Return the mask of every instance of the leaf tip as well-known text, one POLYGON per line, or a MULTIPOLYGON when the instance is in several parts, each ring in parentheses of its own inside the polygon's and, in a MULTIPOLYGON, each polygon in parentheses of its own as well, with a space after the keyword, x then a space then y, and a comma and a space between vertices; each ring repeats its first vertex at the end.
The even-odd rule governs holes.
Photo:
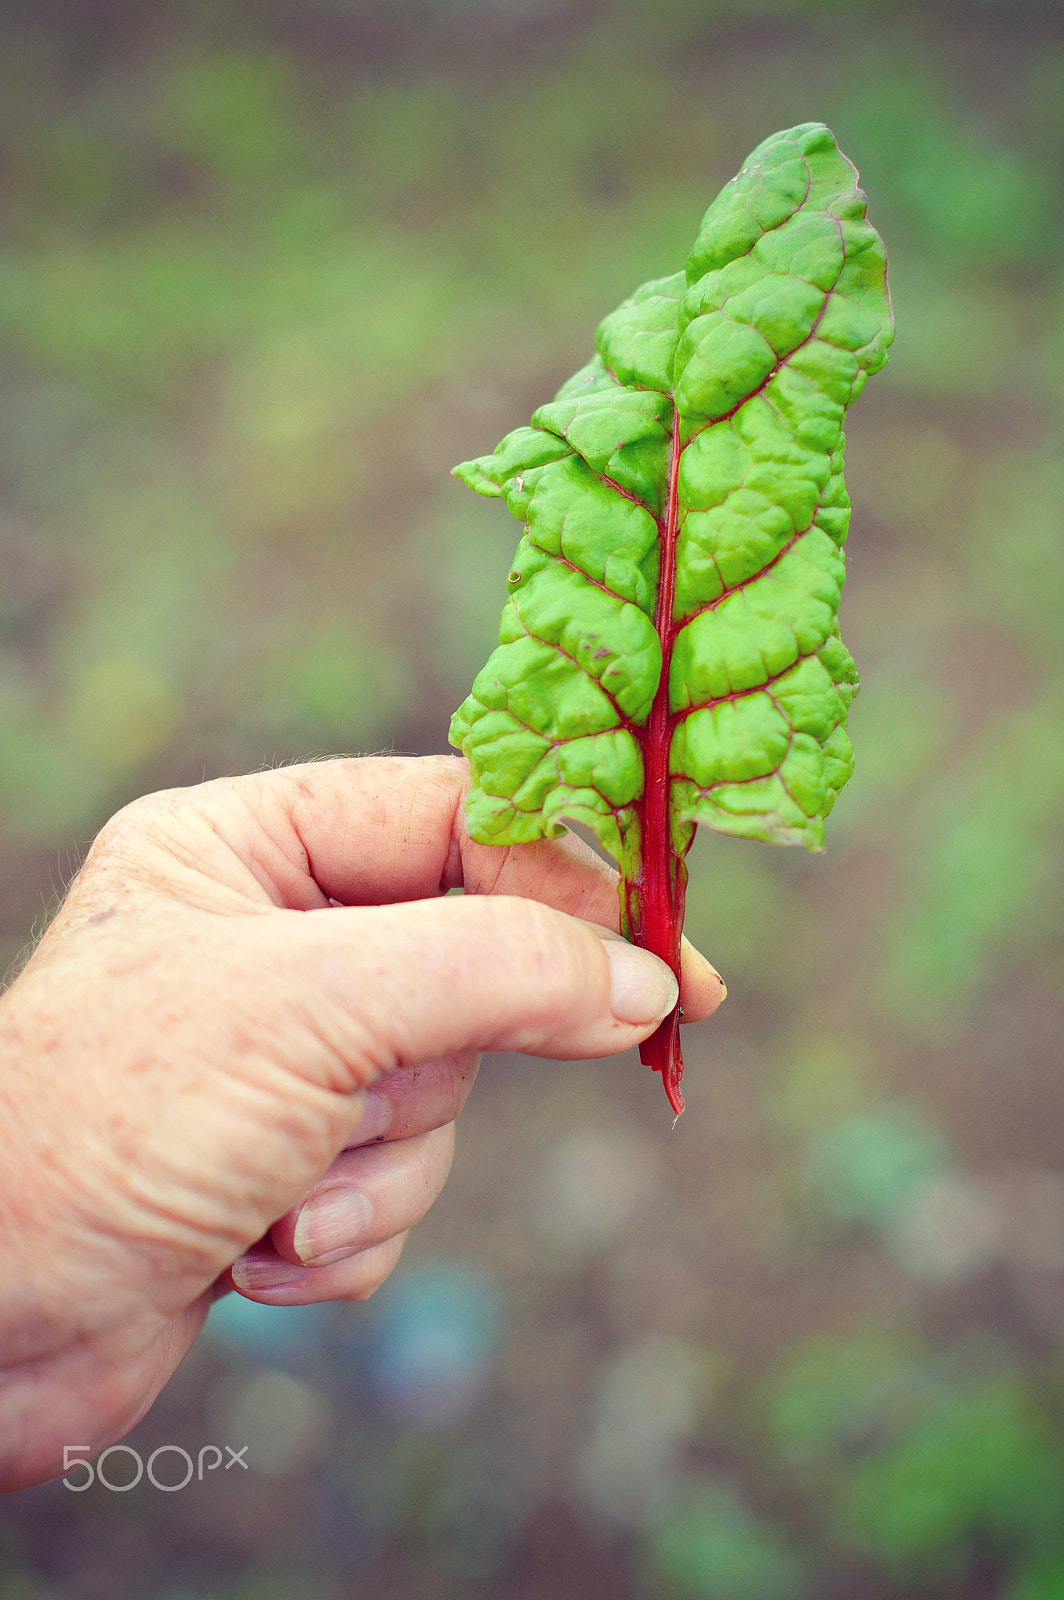
POLYGON ((451 475, 479 494, 490 497, 500 497, 503 492, 502 486, 485 471, 485 462, 493 459, 489 457, 476 459, 460 463, 453 468, 451 475))

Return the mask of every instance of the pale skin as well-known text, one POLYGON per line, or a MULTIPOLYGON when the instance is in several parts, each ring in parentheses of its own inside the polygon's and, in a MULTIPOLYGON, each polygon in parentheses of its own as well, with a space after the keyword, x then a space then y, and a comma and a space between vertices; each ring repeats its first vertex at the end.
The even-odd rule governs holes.
MULTIPOLYGON (((98 1451, 123 1436, 145 1412, 199 1333, 212 1300, 229 1288, 274 1306, 367 1298, 394 1269, 408 1231, 438 1196, 451 1165, 455 1123, 485 1050, 513 1050, 562 1059, 613 1055, 638 1043, 674 1005, 675 982, 665 965, 619 939, 616 877, 574 836, 505 850, 474 844, 463 827, 466 764, 456 757, 319 762, 150 796, 120 811, 99 835, 57 918, 0 1006, 0 1488, 16 1489, 60 1474, 65 1443, 98 1451)), ((681 1001, 688 1021, 710 1015, 724 994, 718 974, 685 946, 681 1001)))

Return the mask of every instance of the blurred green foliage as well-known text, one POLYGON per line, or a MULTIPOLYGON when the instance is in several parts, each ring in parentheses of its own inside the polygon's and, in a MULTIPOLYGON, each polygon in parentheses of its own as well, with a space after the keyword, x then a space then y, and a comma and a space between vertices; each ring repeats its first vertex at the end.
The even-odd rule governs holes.
POLYGON ((682 1502, 666 1511, 649 1537, 645 1575, 648 1592, 656 1598, 674 1597, 678 1600, 798 1600, 808 1587, 800 1565, 779 1534, 769 1523, 753 1514, 738 1497, 711 1483, 701 1485, 694 1481, 688 1486, 682 1502))
POLYGON ((884 1103, 873 1111, 829 1120, 815 1132, 808 1148, 803 1175, 814 1195, 814 1203, 839 1221, 885 1226, 899 1213, 916 1188, 943 1170, 943 1140, 938 1129, 909 1105, 884 1103))
POLYGON ((952 1571, 961 1573, 975 1554, 980 1537, 1011 1543, 1058 1538, 1064 1514, 1064 1459, 1051 1449, 1048 1429, 1021 1383, 1006 1380, 945 1396, 896 1443, 849 1470, 847 1484, 840 1490, 834 1517, 839 1540, 905 1577, 948 1577, 952 1571))
POLYGON ((830 820, 824 859, 707 836, 693 855, 689 929, 729 978, 728 1006, 689 1046, 689 1112, 670 1139, 653 1087, 625 1065, 484 1078, 450 1195, 420 1233, 426 1254, 469 1253, 514 1304, 505 1346, 461 1416, 416 1422, 374 1398, 370 1321, 307 1320, 294 1340, 241 1341, 230 1318, 141 1426, 145 1439, 206 1437, 218 1392, 262 1369, 290 1366, 339 1427, 305 1470, 202 1497, 19 1496, 0 1516, 1 1594, 18 1600, 339 1597, 736 1600, 828 1594, 841 1600, 1059 1600, 1064 1595, 1063 1206, 1060 1196, 1064 606, 1064 44, 1058 4, 888 0, 285 0, 31 5, 0 6, 0 963, 11 960, 105 814, 142 790, 332 750, 433 750, 493 640, 514 538, 506 516, 448 482, 451 463, 487 450, 582 361, 600 315, 685 253, 702 210, 745 153, 774 128, 823 117, 857 161, 889 250, 899 335, 889 368, 853 417, 847 469, 855 507, 843 627, 865 681, 851 718, 858 770, 830 820), (729 1373, 718 1398, 684 1422, 648 1512, 604 1535, 577 1472, 600 1364, 663 1333, 729 1373), (584 1129, 616 1179, 594 1233, 541 1200, 550 1148, 584 1129))

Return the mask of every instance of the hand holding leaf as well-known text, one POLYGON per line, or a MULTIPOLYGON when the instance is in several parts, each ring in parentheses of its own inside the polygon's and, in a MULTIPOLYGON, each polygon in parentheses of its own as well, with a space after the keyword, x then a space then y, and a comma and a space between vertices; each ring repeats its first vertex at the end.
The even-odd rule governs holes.
MULTIPOLYGON (((843 479, 843 415, 870 375, 883 368, 893 333, 882 241, 868 222, 855 171, 822 124, 806 124, 765 140, 708 210, 683 272, 645 285, 599 326, 596 357, 488 457, 459 466, 455 473, 481 494, 502 497, 525 526, 511 572, 499 643, 452 722, 451 737, 472 763, 469 830, 479 842, 508 845, 562 832, 567 819, 587 825, 620 866, 623 931, 678 971, 688 852, 697 822, 737 836, 823 849, 824 821, 853 767, 845 720, 858 678, 837 623, 850 506, 843 479)), ((683 1108, 678 1012, 643 1044, 642 1060, 659 1070, 674 1109, 683 1108)))

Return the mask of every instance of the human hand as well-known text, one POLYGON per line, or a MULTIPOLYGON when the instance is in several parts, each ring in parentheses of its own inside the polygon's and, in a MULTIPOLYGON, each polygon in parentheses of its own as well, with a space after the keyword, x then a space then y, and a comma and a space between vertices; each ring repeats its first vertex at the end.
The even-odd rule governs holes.
MULTIPOLYGON (((213 1298, 227 1287, 272 1304, 367 1297, 393 1269, 408 1230, 438 1194, 451 1161, 454 1122, 485 1048, 566 1058, 612 1054, 639 1042, 674 1005, 675 982, 662 963, 618 939, 615 876, 573 836, 506 850, 475 845, 463 830, 464 761, 445 758, 328 761, 146 797, 121 811, 101 832, 59 915, 0 1006, 0 1360, 0 1487, 15 1488, 59 1473, 64 1441, 101 1449, 137 1422, 197 1336, 213 1298)), ((717 974, 688 948, 682 994, 688 1019, 709 1015, 723 995, 717 974)))

